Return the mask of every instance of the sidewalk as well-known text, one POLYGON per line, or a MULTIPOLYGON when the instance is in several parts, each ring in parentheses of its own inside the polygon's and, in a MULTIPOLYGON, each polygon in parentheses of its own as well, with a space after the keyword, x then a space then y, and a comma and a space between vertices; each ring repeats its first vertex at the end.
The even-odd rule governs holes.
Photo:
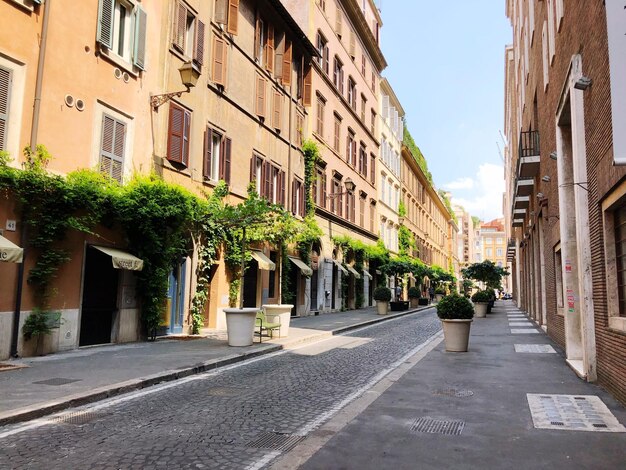
POLYGON ((236 348, 227 346, 226 332, 210 333, 206 338, 190 339, 161 339, 157 341, 85 348, 45 356, 6 361, 2 364, 20 365, 26 367, 7 370, 0 369, 0 425, 36 418, 72 406, 76 406, 161 383, 181 378, 308 342, 312 342, 362 326, 399 317, 428 307, 396 313, 385 316, 377 316, 375 307, 292 319, 288 338, 265 339, 260 345, 256 336, 252 347, 236 348))
POLYGON ((341 413, 308 437, 309 451, 296 449, 274 468, 295 468, 294 462, 302 463, 307 453, 312 456, 300 469, 349 468, 440 469, 445 468, 474 469, 558 469, 623 468, 626 461, 626 409, 598 386, 580 380, 566 364, 562 352, 544 332, 519 312, 511 301, 498 301, 491 315, 473 321, 469 353, 447 353, 442 342, 420 359, 413 358, 403 374, 381 383, 361 398, 360 409, 341 421, 341 413), (536 350, 551 346, 555 352, 516 352, 515 345, 532 345, 524 348, 536 350), (608 407, 608 415, 595 408, 595 397, 608 407), (535 401, 532 413, 529 402, 535 401))

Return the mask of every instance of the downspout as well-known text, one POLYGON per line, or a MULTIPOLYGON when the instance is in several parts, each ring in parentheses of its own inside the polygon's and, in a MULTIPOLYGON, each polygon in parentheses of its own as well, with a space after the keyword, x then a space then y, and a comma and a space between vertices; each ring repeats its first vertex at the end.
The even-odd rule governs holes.
MULTIPOLYGON (((39 54, 38 58, 36 82, 31 128, 30 145, 31 149, 35 149, 37 144, 37 138, 39 122, 43 76, 48 32, 50 6, 52 0, 45 0, 44 4, 43 19, 39 54)), ((23 249, 23 259, 18 268, 18 274, 14 315, 10 355, 13 357, 18 357, 18 349, 19 326, 21 308, 22 292, 25 265, 27 257, 27 245, 26 227, 24 223, 24 217, 22 217, 21 224, 20 244, 23 249)))

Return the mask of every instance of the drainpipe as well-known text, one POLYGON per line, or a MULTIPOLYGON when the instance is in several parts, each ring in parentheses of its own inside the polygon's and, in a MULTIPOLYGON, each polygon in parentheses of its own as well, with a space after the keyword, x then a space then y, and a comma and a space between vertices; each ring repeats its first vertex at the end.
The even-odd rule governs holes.
MULTIPOLYGON (((37 139, 40 111, 42 86, 48 31, 50 6, 52 0, 45 0, 44 5, 41 39, 38 60, 34 103, 33 108, 33 114, 31 128, 30 145, 31 149, 35 149, 37 144, 37 139)), ((18 353, 17 349, 18 345, 20 312, 21 312, 22 289, 24 277, 24 268, 27 257, 27 243, 26 228, 23 216, 20 225, 21 230, 20 241, 20 245, 24 249, 22 262, 18 267, 18 274, 15 305, 12 334, 10 355, 13 357, 18 357, 18 353)))

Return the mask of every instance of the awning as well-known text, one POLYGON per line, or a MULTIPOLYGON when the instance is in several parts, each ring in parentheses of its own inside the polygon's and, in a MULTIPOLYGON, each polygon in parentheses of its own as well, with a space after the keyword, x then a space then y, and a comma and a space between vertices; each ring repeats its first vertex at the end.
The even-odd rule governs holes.
POLYGON ((275 263, 272 261, 260 251, 256 250, 252 250, 251 253, 252 257, 257 261, 260 269, 264 270, 275 271, 276 267, 275 263))
POLYGON ((356 279, 360 279, 361 277, 361 276, 352 266, 346 265, 347 270, 354 275, 356 279))
POLYGON ((337 267, 343 274, 348 275, 348 271, 344 268, 342 264, 335 260, 332 260, 333 262, 337 267))
POLYGON ((373 277, 369 272, 368 270, 364 269, 363 270, 364 275, 370 279, 371 281, 373 278, 373 277))
POLYGON ((23 258, 23 249, 19 247, 7 239, 0 235, 0 261, 6 262, 21 263, 23 258))
POLYGON ((312 276, 313 272, 312 268, 308 266, 301 260, 300 259, 289 256, 290 261, 294 263, 300 270, 305 276, 312 276))
POLYGON ((140 259, 124 251, 115 248, 96 246, 93 247, 111 257, 113 266, 116 269, 120 269, 138 271, 142 271, 144 262, 140 259))

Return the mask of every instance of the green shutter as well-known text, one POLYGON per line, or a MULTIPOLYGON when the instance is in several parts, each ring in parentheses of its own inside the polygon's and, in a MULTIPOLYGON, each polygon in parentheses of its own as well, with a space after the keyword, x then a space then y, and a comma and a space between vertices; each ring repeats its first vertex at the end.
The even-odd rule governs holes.
POLYGON ((97 35, 97 42, 111 50, 113 43, 113 28, 114 14, 115 0, 99 0, 97 35))
POLYGON ((135 14, 135 26, 134 45, 133 62, 135 66, 142 70, 145 70, 146 37, 147 21, 147 14, 138 4, 135 14))

